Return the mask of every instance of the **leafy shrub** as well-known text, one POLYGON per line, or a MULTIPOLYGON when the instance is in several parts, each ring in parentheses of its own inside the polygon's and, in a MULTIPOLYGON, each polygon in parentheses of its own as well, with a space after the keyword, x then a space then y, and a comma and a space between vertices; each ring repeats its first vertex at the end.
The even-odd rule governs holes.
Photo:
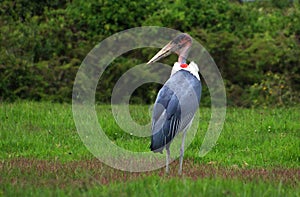
MULTIPOLYGON (((77 70, 88 52, 103 39, 115 33, 129 28, 147 25, 158 25, 176 29, 190 34, 207 48, 219 67, 225 82, 229 104, 248 107, 262 105, 268 106, 287 105, 299 103, 300 81, 300 8, 298 2, 284 1, 241 3, 237 1, 218 0, 214 1, 198 0, 172 1, 137 1, 125 0, 121 2, 96 0, 88 1, 77 0, 73 1, 52 1, 28 2, 23 0, 13 1, 3 0, 0 6, 0 100, 5 101, 13 101, 18 99, 51 100, 62 102, 70 102, 73 84, 77 70)), ((146 49, 132 51, 114 61, 114 67, 109 67, 105 72, 96 92, 97 100, 101 102, 110 102, 110 95, 115 82, 126 70, 137 64, 147 61, 156 52, 146 49)), ((156 93, 160 86, 156 85, 145 85, 136 90, 131 101, 138 103, 144 102, 148 103, 153 102, 156 93)), ((204 104, 209 106, 208 89, 203 88, 204 104)))

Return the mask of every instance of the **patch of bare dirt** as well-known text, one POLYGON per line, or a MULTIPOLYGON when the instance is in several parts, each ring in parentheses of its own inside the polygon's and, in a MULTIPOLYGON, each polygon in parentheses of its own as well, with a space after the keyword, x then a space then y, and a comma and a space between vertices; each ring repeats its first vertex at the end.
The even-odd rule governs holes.
POLYGON ((300 169, 282 168, 265 169, 263 168, 238 168, 237 166, 229 167, 223 167, 213 164, 203 164, 195 163, 191 160, 184 160, 184 165, 183 176, 178 176, 177 171, 179 166, 178 161, 173 162, 170 167, 170 174, 166 175, 164 168, 150 172, 133 173, 120 171, 107 166, 96 159, 92 160, 68 162, 69 163, 63 163, 56 161, 51 161, 31 159, 20 158, 7 161, 0 162, 0 169, 1 173, 0 180, 0 184, 27 185, 29 184, 39 186, 52 186, 65 187, 69 185, 81 187, 85 187, 88 185, 106 185, 115 182, 124 182, 151 175, 158 175, 166 178, 167 179, 174 177, 190 178, 194 180, 206 178, 212 178, 236 179, 246 181, 251 181, 255 180, 259 181, 278 182, 280 181, 284 184, 295 186, 299 185, 300 179, 300 169))

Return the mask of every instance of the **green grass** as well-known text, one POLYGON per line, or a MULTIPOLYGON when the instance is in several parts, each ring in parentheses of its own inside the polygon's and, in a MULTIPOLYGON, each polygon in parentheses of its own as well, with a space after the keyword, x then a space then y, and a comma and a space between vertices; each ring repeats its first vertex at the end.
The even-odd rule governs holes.
MULTIPOLYGON (((292 107, 294 108, 252 109, 228 108, 224 127, 216 146, 204 157, 199 157, 198 153, 210 119, 210 108, 200 108, 201 121, 196 137, 185 153, 185 159, 193 162, 197 166, 213 164, 215 168, 262 169, 271 170, 275 168, 290 169, 299 169, 300 165, 300 107, 292 107)), ((289 196, 299 196, 299 175, 295 183, 285 183, 278 180, 273 181, 267 180, 244 180, 240 178, 209 177, 192 180, 188 177, 174 177, 160 176, 156 173, 148 174, 144 177, 128 180, 123 184, 121 180, 113 181, 113 177, 106 185, 91 181, 81 183, 79 188, 73 183, 56 184, 55 170, 44 174, 36 174, 35 169, 26 174, 17 166, 3 168, 4 172, 0 177, 0 193, 9 196, 14 195, 39 195, 43 194, 47 196, 58 195, 82 195, 93 194, 99 196, 113 195, 120 193, 124 196, 136 196, 144 193, 149 196, 172 196, 176 194, 185 196, 192 193, 195 197, 199 193, 205 196, 289 196)), ((92 160, 94 156, 88 151, 78 135, 73 119, 71 104, 58 104, 47 102, 19 102, 17 103, 0 103, 0 161, 4 163, 26 158, 33 160, 56 162, 67 164, 71 162, 92 160)), ((150 138, 140 138, 123 132, 115 122, 111 112, 111 107, 107 105, 101 105, 96 107, 99 121, 110 140, 119 146, 134 151, 149 151, 150 138)), ((145 124, 150 121, 149 106, 137 106, 130 106, 131 115, 138 123, 145 124)), ((88 174, 103 173, 92 168, 84 172, 80 170, 59 172, 70 178, 67 180, 80 179, 88 174)), ((187 173, 190 169, 184 169, 187 173)), ((173 166, 171 170, 176 171, 173 166)))
MULTIPOLYGON (((243 109, 231 108, 227 109, 227 114, 224 128, 216 145, 211 152, 204 157, 198 157, 198 152, 208 125, 210 118, 210 111, 207 107, 200 110, 201 117, 200 124, 196 138, 186 151, 186 158, 196 159, 197 162, 206 163, 210 161, 215 161, 222 165, 241 165, 245 162, 254 167, 269 167, 274 166, 295 167, 299 166, 300 128, 299 122, 300 118, 300 108, 263 109, 243 109)), ((20 102, 22 103, 6 104, 2 103, 0 109, 0 132, 1 143, 0 146, 0 158, 5 159, 21 157, 30 157, 41 159, 57 159, 61 161, 69 161, 87 159, 93 158, 82 142, 77 133, 72 114, 71 105, 65 104, 42 103, 28 102, 20 102)), ((139 138, 122 131, 115 122, 111 112, 110 106, 97 106, 98 115, 99 121, 109 138, 118 145, 129 150, 140 151, 149 151, 149 146, 150 142, 149 138, 139 138)), ((148 106, 131 106, 132 114, 137 121, 144 124, 150 121, 148 106)))
POLYGON ((142 179, 138 179, 134 181, 113 183, 108 186, 94 185, 88 188, 84 186, 75 188, 63 188, 65 189, 50 187, 44 187, 36 188, 32 186, 29 186, 24 189, 17 188, 17 189, 9 185, 6 186, 7 195, 10 196, 16 195, 23 196, 29 196, 33 195, 38 196, 138 196, 213 196, 273 196, 299 196, 300 194, 299 188, 283 187, 281 182, 276 185, 272 185, 262 182, 250 182, 244 183, 238 180, 210 179, 203 179, 194 181, 190 179, 180 179, 176 178, 166 179, 156 176, 152 176, 142 179))

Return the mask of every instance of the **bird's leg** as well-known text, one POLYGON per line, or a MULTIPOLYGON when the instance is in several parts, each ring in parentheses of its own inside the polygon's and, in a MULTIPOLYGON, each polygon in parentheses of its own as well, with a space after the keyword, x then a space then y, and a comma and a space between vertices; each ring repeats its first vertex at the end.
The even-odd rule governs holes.
POLYGON ((166 173, 169 173, 169 168, 170 154, 169 146, 166 146, 166 173))
POLYGON ((185 141, 186 131, 183 132, 182 142, 180 150, 180 164, 178 172, 179 175, 183 174, 182 173, 182 166, 183 162, 184 150, 184 145, 185 141))

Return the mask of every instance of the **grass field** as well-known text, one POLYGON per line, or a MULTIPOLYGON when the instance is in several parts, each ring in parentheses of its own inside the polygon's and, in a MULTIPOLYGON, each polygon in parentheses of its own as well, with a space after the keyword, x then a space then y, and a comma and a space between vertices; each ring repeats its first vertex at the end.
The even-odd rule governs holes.
MULTIPOLYGON (((204 157, 199 157, 198 152, 210 119, 210 108, 200 108, 201 123, 196 137, 192 143, 186 150, 182 176, 177 176, 178 161, 173 162, 170 167, 171 174, 166 175, 162 169, 150 172, 138 173, 123 172, 107 166, 96 159, 87 149, 77 133, 72 114, 72 106, 68 104, 55 104, 48 102, 21 102, 17 103, 0 103, 0 196, 58 196, 80 196, 84 195, 105 196, 261 196, 300 196, 300 107, 271 109, 266 108, 252 109, 228 108, 224 127, 216 146, 204 157)), ((104 129, 108 137, 117 145, 133 151, 147 151, 150 143, 149 138, 139 138, 123 132, 116 124, 112 115, 110 106, 96 106, 100 125, 104 125, 104 129)), ((131 106, 130 111, 134 119, 141 124, 149 123, 149 106, 131 106)))

